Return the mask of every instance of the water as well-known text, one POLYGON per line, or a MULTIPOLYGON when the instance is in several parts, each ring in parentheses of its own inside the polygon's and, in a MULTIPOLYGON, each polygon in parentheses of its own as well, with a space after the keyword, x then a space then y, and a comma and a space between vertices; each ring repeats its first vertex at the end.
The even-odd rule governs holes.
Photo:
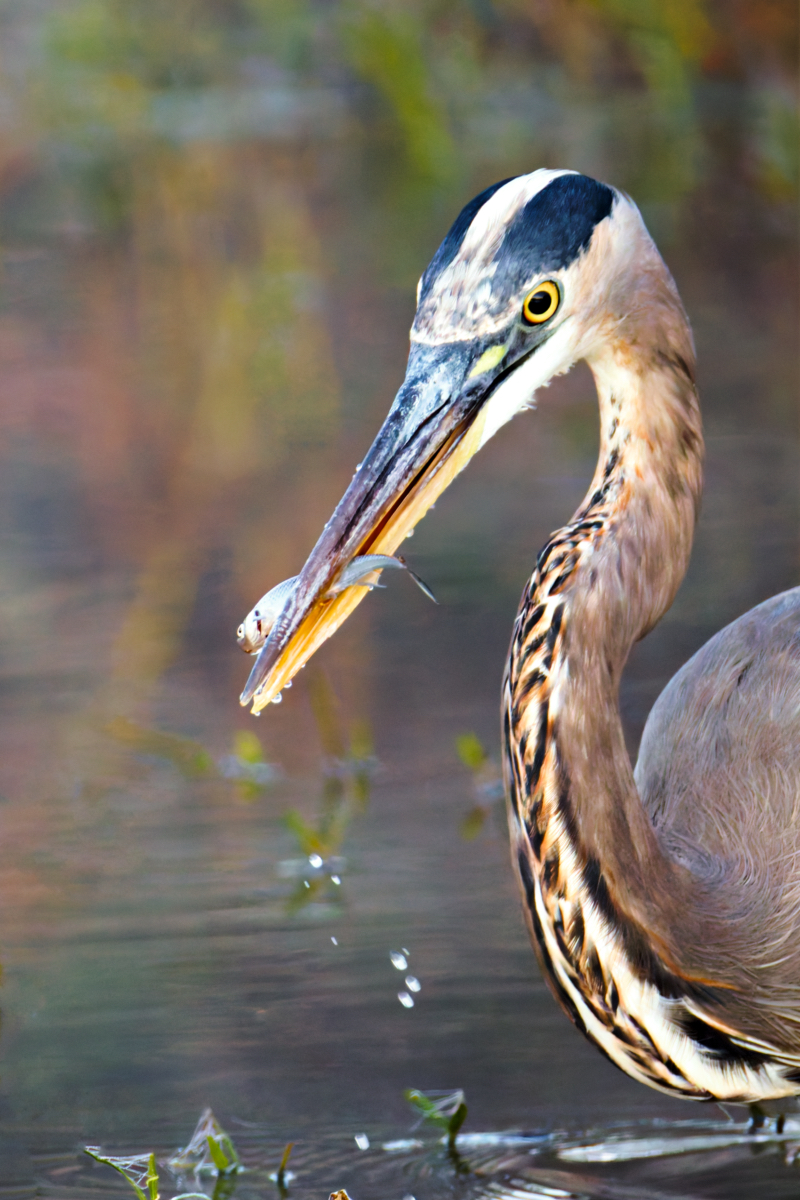
POLYGON ((461 204, 490 181, 540 165, 572 165, 626 187, 640 203, 674 273, 695 328, 708 448, 706 498, 691 569, 672 611, 632 656, 621 703, 632 750, 652 701, 679 664, 728 619, 798 580, 797 272, 791 16, 762 27, 742 10, 717 34, 698 8, 625 26, 610 6, 553 18, 498 4, 454 6, 436 18, 409 4, 405 21, 358 8, 250 5, 225 19, 211 6, 16 1, 2 11, 0 231, 1 881, 0 1191, 10 1196, 125 1195, 123 1180, 79 1157, 81 1145, 169 1158, 210 1104, 249 1166, 235 1197, 275 1195, 274 1174, 287 1141, 296 1200, 346 1187, 354 1200, 519 1195, 786 1197, 798 1189, 785 1140, 746 1140, 718 1112, 656 1095, 617 1073, 569 1026, 541 982, 522 924, 497 800, 499 679, 517 601, 538 548, 583 496, 596 454, 596 409, 587 372, 577 369, 491 442, 418 529, 405 551, 441 604, 435 608, 399 572, 366 601, 282 698, 256 722, 236 702, 251 662, 234 645, 237 624, 267 588, 297 572, 374 435, 402 377, 416 279, 461 204), (529 1143, 461 1142, 456 1163, 408 1109, 403 1089, 464 1089, 470 1112, 463 1134, 529 1131, 529 1143))

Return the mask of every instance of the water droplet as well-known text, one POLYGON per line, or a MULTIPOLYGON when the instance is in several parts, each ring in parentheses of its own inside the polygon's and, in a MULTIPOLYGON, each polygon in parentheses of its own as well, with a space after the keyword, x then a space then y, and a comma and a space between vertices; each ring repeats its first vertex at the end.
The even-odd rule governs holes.
POLYGON ((398 992, 398 999, 403 1007, 411 1009, 410 1008, 414 1007, 414 1001, 411 995, 407 991, 398 992))
POLYGON ((406 957, 401 953, 394 951, 390 951, 390 960, 395 969, 402 971, 406 970, 408 965, 406 957))
POLYGON ((421 989, 421 985, 418 979, 412 975, 408 975, 405 979, 406 986, 411 992, 418 993, 421 989))
POLYGON ((314 869, 319 869, 323 864, 323 860, 321 856, 316 853, 312 853, 309 857, 308 861, 314 869))
POLYGON ((368 1135, 364 1133, 355 1135, 355 1141, 359 1149, 363 1151, 369 1149, 370 1143, 368 1135))
POLYGON ((341 880, 339 876, 334 874, 330 877, 332 883, 337 886, 341 885, 341 880))
POLYGON ((292 686, 292 680, 289 680, 284 683, 283 688, 285 690, 290 689, 292 686))
POLYGON ((305 888, 310 889, 310 884, 308 880, 303 880, 305 888))
POLYGON ((272 699, 271 704, 280 704, 282 701, 282 695, 279 691, 272 699))
POLYGON ((409 530, 405 536, 405 540, 407 540, 411 539, 414 535, 414 529, 412 528, 413 529, 409 530))
POLYGON ((403 947, 401 948, 402 952, 406 957, 410 957, 410 952, 407 948, 403 947))
POLYGON ((331 936, 331 942, 336 946, 338 946, 338 941, 336 937, 335 936, 331 936))

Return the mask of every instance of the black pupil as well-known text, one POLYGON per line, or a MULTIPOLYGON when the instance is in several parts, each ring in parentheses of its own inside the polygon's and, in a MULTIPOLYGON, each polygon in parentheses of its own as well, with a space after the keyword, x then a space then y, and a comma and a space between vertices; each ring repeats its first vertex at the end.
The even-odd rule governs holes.
POLYGON ((532 295, 529 300, 527 306, 530 312, 535 315, 543 315, 550 307, 552 302, 552 298, 550 294, 544 291, 539 291, 532 295))

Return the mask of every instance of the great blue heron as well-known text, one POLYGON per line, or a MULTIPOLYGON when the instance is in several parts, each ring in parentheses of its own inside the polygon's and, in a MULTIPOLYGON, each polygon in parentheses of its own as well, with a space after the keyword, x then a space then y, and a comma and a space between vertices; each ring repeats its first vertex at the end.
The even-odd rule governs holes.
POLYGON ((366 593, 358 586, 335 593, 335 581, 358 554, 391 554, 474 453, 550 379, 585 358, 594 375, 600 407, 600 459, 586 498, 568 524, 553 534, 538 557, 515 622, 502 693, 507 793, 512 851, 532 940, 549 986, 576 1025, 618 1066, 643 1084, 684 1097, 749 1104, 758 1120, 796 1108, 800 1073, 800 587, 763 603, 717 634, 678 672, 659 698, 647 722, 635 772, 626 751, 618 707, 619 679, 632 644, 654 626, 670 604, 687 567, 701 490, 703 446, 690 327, 674 284, 632 201, 621 192, 575 172, 542 170, 490 186, 463 209, 420 280, 407 375, 383 426, 291 590, 241 697, 257 711, 270 701, 366 593))

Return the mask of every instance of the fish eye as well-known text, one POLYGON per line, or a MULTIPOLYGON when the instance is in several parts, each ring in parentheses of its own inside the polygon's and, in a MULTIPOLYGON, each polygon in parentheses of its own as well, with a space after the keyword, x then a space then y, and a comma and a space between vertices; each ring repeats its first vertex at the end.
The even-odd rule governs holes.
POLYGON ((528 294, 523 303, 522 310, 522 318, 525 323, 531 325, 538 325, 550 319, 559 307, 561 296, 558 286, 554 281, 549 280, 540 284, 528 294))

